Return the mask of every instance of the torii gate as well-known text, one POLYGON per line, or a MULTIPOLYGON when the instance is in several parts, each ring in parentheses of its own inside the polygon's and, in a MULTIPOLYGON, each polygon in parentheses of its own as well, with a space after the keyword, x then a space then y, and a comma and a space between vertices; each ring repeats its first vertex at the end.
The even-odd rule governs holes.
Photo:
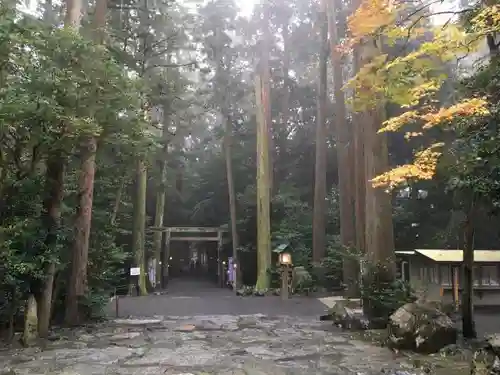
POLYGON ((169 274, 170 247, 171 241, 196 241, 194 242, 208 241, 217 242, 217 258, 218 284, 223 288, 223 265, 221 257, 221 253, 223 244, 223 234, 229 231, 221 227, 154 227, 150 230, 165 232, 165 247, 162 253, 162 258, 156 268, 155 283, 157 287, 160 283, 162 288, 166 286, 169 274), (190 234, 190 236, 179 236, 179 234, 190 234))

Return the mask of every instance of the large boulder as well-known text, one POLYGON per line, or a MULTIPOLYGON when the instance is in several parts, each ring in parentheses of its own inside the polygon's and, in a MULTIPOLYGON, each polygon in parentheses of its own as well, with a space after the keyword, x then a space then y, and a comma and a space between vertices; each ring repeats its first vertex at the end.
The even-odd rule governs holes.
POLYGON ((425 353, 436 353, 444 347, 456 343, 457 337, 457 330, 452 320, 445 314, 432 305, 416 303, 407 303, 391 315, 388 324, 390 346, 397 349, 405 349, 425 353))
POLYGON ((491 336, 487 338, 485 345, 474 353, 472 362, 471 367, 471 375, 500 375, 500 334, 496 334, 491 336))

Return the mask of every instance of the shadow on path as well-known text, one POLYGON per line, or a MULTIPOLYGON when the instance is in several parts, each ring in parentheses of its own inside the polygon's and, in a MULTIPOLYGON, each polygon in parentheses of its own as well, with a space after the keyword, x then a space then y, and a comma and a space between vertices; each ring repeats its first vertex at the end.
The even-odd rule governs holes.
MULTIPOLYGON (((293 297, 288 300, 282 300, 277 296, 253 297, 239 297, 230 289, 217 287, 214 283, 198 279, 179 278, 170 281, 165 294, 159 295, 151 295, 143 297, 120 297, 118 304, 118 317, 185 316, 216 315, 239 315, 262 314, 270 316, 286 315, 291 316, 313 316, 318 317, 324 313, 327 307, 316 298, 302 297, 293 297)), ((115 304, 113 301, 110 305, 110 315, 115 315, 115 304)))

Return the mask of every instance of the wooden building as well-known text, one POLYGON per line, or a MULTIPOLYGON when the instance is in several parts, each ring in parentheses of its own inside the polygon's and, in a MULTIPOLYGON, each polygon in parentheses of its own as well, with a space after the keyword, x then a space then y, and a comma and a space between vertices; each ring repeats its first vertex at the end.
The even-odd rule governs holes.
MULTIPOLYGON (((440 300, 447 303, 455 300, 455 295, 461 291, 461 265, 463 258, 463 250, 425 249, 418 249, 407 251, 396 251, 399 273, 401 278, 409 282, 419 295, 430 300, 440 300)), ((485 306, 500 305, 500 250, 474 250, 474 304, 478 306, 485 306)))

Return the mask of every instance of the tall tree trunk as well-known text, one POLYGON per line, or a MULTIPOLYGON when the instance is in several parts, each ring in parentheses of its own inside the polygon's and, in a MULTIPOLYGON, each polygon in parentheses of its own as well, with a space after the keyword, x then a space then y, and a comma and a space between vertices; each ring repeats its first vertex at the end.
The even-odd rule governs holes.
POLYGON ((65 316, 66 324, 71 325, 75 325, 80 323, 79 308, 79 303, 82 297, 84 297, 87 291, 87 270, 92 211, 93 195, 95 172, 95 157, 97 145, 94 137, 85 137, 84 144, 81 148, 81 167, 79 179, 79 204, 77 210, 75 221, 75 230, 72 254, 72 266, 68 289, 68 293, 66 299, 66 311, 65 316))
POLYGON ((328 25, 330 37, 330 51, 333 68, 335 105, 336 145, 338 164, 338 173, 340 200, 340 225, 341 243, 348 253, 343 260, 343 279, 346 286, 346 296, 355 297, 359 295, 359 261, 354 256, 349 256, 356 245, 356 230, 354 177, 355 177, 353 129, 347 124, 345 97, 342 88, 344 84, 342 58, 336 47, 340 42, 340 24, 346 24, 337 20, 342 4, 339 0, 323 0, 328 2, 328 25))
POLYGON ((116 222, 121 203, 122 195, 123 195, 123 191, 125 188, 125 178, 123 178, 120 182, 120 184, 116 193, 114 207, 113 205, 113 209, 110 220, 110 224, 113 226, 116 225, 116 222))
POLYGON ((269 288, 270 283, 270 279, 268 271, 271 265, 271 239, 270 216, 270 190, 269 179, 270 175, 269 170, 270 166, 269 159, 269 147, 268 143, 269 139, 268 123, 265 111, 263 107, 267 94, 262 81, 264 79, 259 66, 256 76, 255 89, 257 112, 257 275, 256 290, 263 290, 269 288))
POLYGON ((475 221, 476 201, 475 193, 473 194, 468 212, 466 214, 464 229, 464 239, 463 262, 462 266, 463 274, 462 293, 461 300, 462 318, 463 336, 466 338, 474 338, 477 336, 475 328, 473 309, 473 281, 474 253, 475 221))
MULTIPOLYGON (((366 282, 372 285, 377 290, 382 293, 386 286, 394 280, 396 271, 395 262, 392 214, 392 197, 382 189, 372 187, 371 180, 375 177, 385 172, 389 169, 387 138, 385 134, 377 134, 384 119, 385 115, 384 105, 382 104, 374 108, 368 109, 357 115, 360 125, 363 126, 365 158, 365 174, 364 179, 367 183, 365 197, 365 249, 369 268, 369 272, 364 275, 366 282)), ((361 49, 360 62, 359 66, 363 66, 369 63, 380 53, 376 40, 370 39, 363 42, 361 49)), ((386 318, 387 311, 380 306, 364 306, 368 316, 372 318, 386 318)), ((383 104, 383 97, 379 101, 383 104)))
MULTIPOLYGON (((60 149, 52 152, 48 157, 46 169, 46 181, 48 197, 44 205, 46 214, 45 225, 47 233, 45 244, 51 254, 54 258, 57 250, 57 240, 60 222, 62 200, 64 195, 64 180, 65 162, 63 153, 60 149)), ((47 337, 50 325, 53 289, 56 270, 56 265, 54 261, 50 261, 46 266, 45 278, 42 291, 39 297, 38 310, 38 324, 40 337, 47 337)), ((80 25, 81 7, 81 0, 66 0, 66 6, 65 27, 78 30, 80 25)))
MULTIPOLYGON (((47 194, 47 198, 44 203, 44 226, 46 230, 45 246, 48 250, 51 257, 55 257, 57 253, 58 235, 60 225, 61 207, 64 195, 64 171, 65 167, 64 158, 60 151, 50 154, 46 164, 46 185, 45 190, 47 194)), ((53 290, 56 270, 56 263, 53 261, 49 261, 45 268, 45 278, 37 306, 38 306, 38 328, 40 337, 44 338, 48 336, 50 326, 53 290)))
MULTIPOLYGON (((45 192, 48 195, 44 202, 43 225, 46 231, 45 246, 53 258, 57 254, 57 239, 60 223, 60 209, 63 199, 64 179, 64 162, 61 154, 52 153, 46 163, 46 169, 45 192)), ((54 282, 56 271, 56 265, 54 261, 49 261, 45 267, 45 277, 41 289, 38 294, 37 312, 38 316, 38 333, 41 338, 46 338, 49 333, 52 311, 52 305, 54 282)), ((47 0, 44 6, 44 22, 51 25, 53 21, 52 13, 53 15, 52 1, 47 0)), ((0 87, 2 86, 0 79, 0 87)))
MULTIPOLYGON (((163 108, 162 151, 160 155, 160 183, 157 189, 154 225, 157 228, 163 227, 164 221, 167 190, 167 172, 168 146, 170 142, 170 135, 169 128, 171 120, 171 101, 163 102, 163 108)), ((162 287, 162 280, 167 275, 162 275, 162 262, 164 257, 162 256, 164 231, 156 231, 153 238, 155 269, 155 289, 159 291, 162 287)), ((171 64, 172 60, 172 54, 167 54, 167 64, 171 64)), ((166 73, 166 79, 169 81, 170 76, 168 67, 166 73)), ((164 261, 168 262, 168 258, 164 261)), ((167 269, 168 271, 168 265, 166 265, 167 269)))
MULTIPOLYGON (((167 145, 165 142, 164 148, 164 152, 162 153, 160 182, 156 197, 156 202, 154 226, 155 228, 159 228, 163 226, 166 201, 167 185, 167 145)), ((155 272, 155 289, 157 290, 161 289, 162 271, 161 262, 162 264, 163 235, 163 231, 158 230, 154 232, 153 242, 154 246, 155 272)), ((165 132, 168 132, 168 126, 165 122, 164 126, 164 134, 163 136, 164 142, 166 137, 165 132)))
POLYGON ((54 23, 54 16, 53 1, 51 0, 45 0, 44 7, 44 11, 43 18, 44 22, 45 22, 51 25, 54 23))
POLYGON ((365 152, 364 131, 363 126, 357 113, 352 113, 353 121, 353 141, 354 145, 353 149, 354 170, 354 200, 355 222, 355 246, 358 253, 362 254, 366 253, 365 239, 366 221, 366 213, 365 198, 367 181, 365 179, 365 152))
MULTIPOLYGON (((93 204, 93 197, 96 163, 95 163, 97 147, 97 142, 94 135, 88 135, 83 138, 80 148, 80 157, 81 161, 79 181, 79 201, 75 221, 75 232, 72 253, 72 268, 68 288, 68 292, 66 300, 66 312, 65 316, 66 324, 71 325, 75 325, 80 322, 79 309, 79 301, 87 292, 88 285, 87 276, 89 245, 93 204)), ((107 0, 98 0, 96 3, 94 21, 94 38, 97 43, 102 43, 104 39, 104 31, 106 24, 107 0)))
MULTIPOLYGON (((274 179, 278 181, 283 181, 289 171, 286 167, 288 132, 290 117, 290 98, 291 94, 290 71, 290 46, 289 25, 290 19, 288 15, 282 24, 283 54, 283 63, 282 67, 283 81, 283 90, 281 108, 281 125, 276 134, 275 146, 273 151, 276 156, 274 159, 274 179)), ((272 195, 273 197, 278 191, 279 185, 274 183, 272 195)))
POLYGON ((147 170, 144 160, 140 159, 137 164, 136 177, 136 189, 134 206, 133 225, 133 243, 135 259, 135 266, 140 268, 140 274, 138 278, 139 295, 148 295, 147 288, 145 250, 145 232, 146 210, 147 177, 147 170))
POLYGON ((226 171, 228 190, 231 225, 232 247, 233 264, 236 265, 235 268, 236 275, 234 282, 234 286, 235 292, 239 287, 241 280, 240 266, 238 256, 239 239, 237 229, 237 217, 236 196, 234 182, 232 156, 232 127, 230 122, 227 118, 224 120, 225 124, 225 132, 224 141, 226 165, 226 171))
POLYGON ((262 105, 267 128, 268 140, 268 163, 269 165, 268 170, 269 176, 268 180, 271 193, 272 194, 274 183, 274 175, 273 171, 274 162, 273 157, 275 148, 274 144, 272 124, 271 99, 270 97, 271 91, 270 51, 272 35, 270 29, 270 4, 268 3, 263 7, 262 28, 263 35, 262 38, 262 46, 260 63, 262 78, 262 89, 264 94, 262 97, 262 105))
POLYGON ((329 51, 328 38, 328 22, 325 2, 323 2, 321 11, 318 17, 321 29, 320 35, 321 45, 321 49, 319 57, 319 76, 317 100, 316 148, 315 172, 314 191, 313 224, 313 244, 312 257, 313 263, 318 264, 326 254, 326 230, 325 226, 326 206, 326 149, 327 145, 326 140, 327 80, 327 68, 329 51))
POLYGON ((79 29, 80 25, 82 6, 82 0, 66 0, 66 4, 65 25, 67 27, 71 27, 77 30, 79 29))
MULTIPOLYGON (((366 248, 365 243, 366 221, 366 196, 367 182, 365 178, 365 142, 364 125, 360 114, 354 112, 351 113, 352 123, 353 153, 352 159, 354 163, 353 181, 354 199, 355 233, 355 243, 356 251, 360 254, 365 254, 366 248)), ((354 74, 360 70, 362 62, 360 58, 360 52, 361 48, 358 44, 353 51, 353 56, 354 74)), ((360 6, 360 0, 354 0, 351 4, 352 13, 360 6)), ((360 273, 364 274, 365 270, 360 263, 360 273)))
POLYGON ((229 205, 231 226, 232 246, 232 255, 236 273, 234 289, 236 291, 239 286, 241 276, 240 271, 238 256, 239 239, 237 229, 237 217, 236 196, 234 184, 232 152, 232 133, 233 129, 230 112, 230 108, 226 91, 225 83, 230 73, 227 68, 223 63, 222 51, 224 47, 223 36, 219 27, 215 30, 217 43, 214 53, 214 58, 217 63, 215 80, 216 100, 221 113, 222 122, 224 130, 224 146, 226 170, 226 176, 228 191, 229 205))

